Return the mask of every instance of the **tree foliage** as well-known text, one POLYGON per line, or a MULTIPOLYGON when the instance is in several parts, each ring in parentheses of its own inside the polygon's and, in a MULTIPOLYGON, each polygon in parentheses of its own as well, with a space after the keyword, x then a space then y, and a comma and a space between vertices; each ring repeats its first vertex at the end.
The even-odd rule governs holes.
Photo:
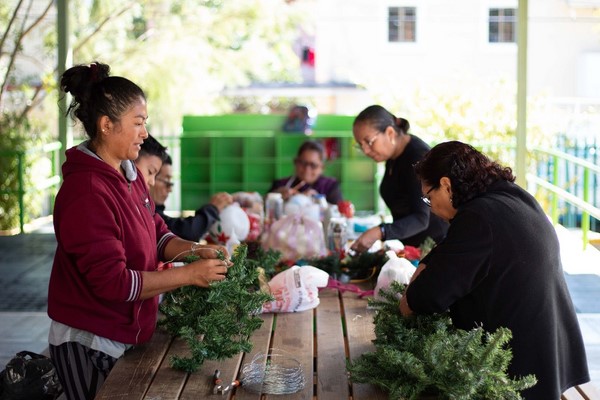
POLYGON ((75 63, 89 62, 96 59, 111 65, 114 73, 128 77, 141 85, 149 97, 150 124, 154 133, 166 135, 178 133, 182 114, 207 114, 232 111, 232 99, 224 98, 219 93, 227 86, 243 86, 253 82, 299 81, 299 59, 292 49, 303 14, 297 6, 278 0, 213 1, 180 0, 171 2, 149 0, 124 3, 116 0, 86 2, 74 0, 76 4, 72 26, 76 27, 73 58, 75 63))
MULTIPOLYGON (((240 0, 232 1, 204 0, 138 0, 134 1, 100 0, 69 0, 69 22, 73 64, 88 63, 95 60, 110 64, 113 74, 126 76, 140 85, 147 93, 149 100, 150 127, 154 135, 179 134, 183 113, 207 114, 232 111, 236 101, 219 96, 224 87, 263 81, 293 81, 299 79, 299 60, 293 50, 293 43, 303 14, 296 5, 279 0, 240 0)), ((4 137, 0 144, 0 150, 13 151, 19 146, 33 148, 40 137, 57 137, 58 117, 57 63, 56 4, 55 0, 10 0, 0 4, 0 130, 4 137)), ((18 179, 14 160, 1 157, 2 169, 10 174, 2 182, 0 204, 3 214, 0 230, 15 227, 19 211, 14 186, 18 179)), ((27 201, 26 208, 36 215, 41 211, 34 203, 42 201, 39 197, 32 202, 27 201)), ((35 169, 34 161, 28 161, 25 171, 35 169)), ((25 182, 27 190, 33 187, 31 182, 25 182)))
POLYGON ((9 230, 19 226, 20 218, 20 205, 19 196, 23 195, 24 215, 24 224, 41 215, 43 208, 43 195, 32 190, 39 181, 47 177, 51 170, 48 159, 30 151, 42 143, 49 137, 46 127, 39 122, 43 120, 43 110, 40 106, 48 83, 46 74, 37 75, 19 74, 17 69, 33 50, 31 46, 27 46, 27 40, 43 31, 45 20, 53 4, 52 0, 41 1, 27 0, 20 0, 10 4, 0 3, 0 172, 0 230, 9 230), (19 193, 22 188, 25 193, 19 193))

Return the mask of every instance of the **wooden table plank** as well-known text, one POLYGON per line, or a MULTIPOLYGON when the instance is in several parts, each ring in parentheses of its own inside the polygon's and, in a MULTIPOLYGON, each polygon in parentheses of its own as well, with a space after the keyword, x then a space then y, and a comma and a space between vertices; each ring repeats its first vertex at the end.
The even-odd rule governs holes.
POLYGON ((339 291, 327 289, 319 291, 320 304, 316 310, 316 325, 317 331, 316 335, 317 351, 317 399, 322 400, 336 400, 349 398, 349 384, 346 373, 341 372, 346 370, 346 351, 340 309, 339 291))
MULTIPOLYGON (((224 360, 209 360, 205 361, 201 369, 197 372, 190 375, 182 393, 179 399, 184 400, 194 400, 213 397, 213 387, 214 389, 213 377, 216 369, 219 369, 221 373, 220 376, 224 386, 229 385, 237 377, 237 373, 242 360, 242 353, 235 356, 224 360)), ((218 395, 218 399, 229 399, 232 395, 231 391, 224 396, 218 395)))
MULTIPOLYGON (((375 337, 373 319, 375 311, 367 309, 367 299, 360 299, 355 293, 347 292, 342 295, 345 321, 347 332, 347 336, 350 360, 354 360, 364 353, 374 351, 375 347, 372 342, 375 337)), ((371 385, 365 384, 356 384, 352 383, 352 395, 354 400, 369 399, 387 399, 388 395, 379 389, 371 385)))
MULTIPOLYGON (((250 363, 257 354, 267 354, 269 350, 271 342, 271 337, 274 319, 274 314, 264 314, 260 316, 264 321, 262 327, 253 333, 251 340, 253 347, 252 351, 243 355, 242 365, 240 368, 240 373, 241 375, 241 370, 245 364, 250 363)), ((234 390, 235 398, 237 400, 257 400, 261 398, 261 393, 254 393, 243 389, 243 386, 234 390)), ((244 377, 238 374, 238 378, 242 378, 244 377)))
POLYGON ((147 393, 144 400, 177 399, 179 397, 188 377, 188 373, 173 369, 170 365, 170 357, 175 355, 189 357, 190 353, 187 343, 182 338, 175 338, 172 343, 147 393))
POLYGON ((301 399, 308 400, 313 400, 313 352, 314 348, 313 309, 295 313, 284 313, 278 314, 276 320, 272 347, 275 352, 280 351, 284 354, 288 354, 300 362, 306 382, 304 389, 294 394, 286 395, 267 396, 266 399, 276 399, 281 400, 292 399, 297 400, 301 399))
POLYGON ((161 329, 157 329, 150 341, 127 352, 119 361, 112 370, 97 396, 96 400, 108 400, 121 399, 134 400, 143 398, 172 341, 170 335, 161 329))

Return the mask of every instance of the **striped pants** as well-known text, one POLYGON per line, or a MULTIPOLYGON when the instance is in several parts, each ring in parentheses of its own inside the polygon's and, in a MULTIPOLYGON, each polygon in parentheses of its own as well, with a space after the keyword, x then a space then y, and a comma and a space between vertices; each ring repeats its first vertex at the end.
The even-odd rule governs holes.
POLYGON ((56 369, 65 393, 68 400, 93 400, 111 370, 116 363, 117 359, 99 351, 91 349, 76 342, 67 342, 57 346, 49 345, 50 355, 56 369))

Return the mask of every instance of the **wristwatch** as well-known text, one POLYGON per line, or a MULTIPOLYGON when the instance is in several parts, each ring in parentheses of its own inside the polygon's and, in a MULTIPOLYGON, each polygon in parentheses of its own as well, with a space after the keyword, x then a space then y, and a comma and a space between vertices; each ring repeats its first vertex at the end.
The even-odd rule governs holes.
POLYGON ((386 240, 386 237, 385 224, 381 223, 379 226, 381 233, 381 240, 384 241, 386 240))

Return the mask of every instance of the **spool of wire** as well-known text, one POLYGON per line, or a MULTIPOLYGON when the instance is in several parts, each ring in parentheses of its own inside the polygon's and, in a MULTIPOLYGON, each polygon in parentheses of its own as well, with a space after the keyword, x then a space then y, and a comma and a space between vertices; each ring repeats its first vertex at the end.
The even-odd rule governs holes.
POLYGON ((242 369, 242 383, 243 388, 253 393, 274 394, 288 394, 295 393, 303 389, 305 385, 305 379, 302 367, 299 361, 289 355, 274 349, 269 354, 261 353, 256 354, 250 362, 245 364, 242 369))

